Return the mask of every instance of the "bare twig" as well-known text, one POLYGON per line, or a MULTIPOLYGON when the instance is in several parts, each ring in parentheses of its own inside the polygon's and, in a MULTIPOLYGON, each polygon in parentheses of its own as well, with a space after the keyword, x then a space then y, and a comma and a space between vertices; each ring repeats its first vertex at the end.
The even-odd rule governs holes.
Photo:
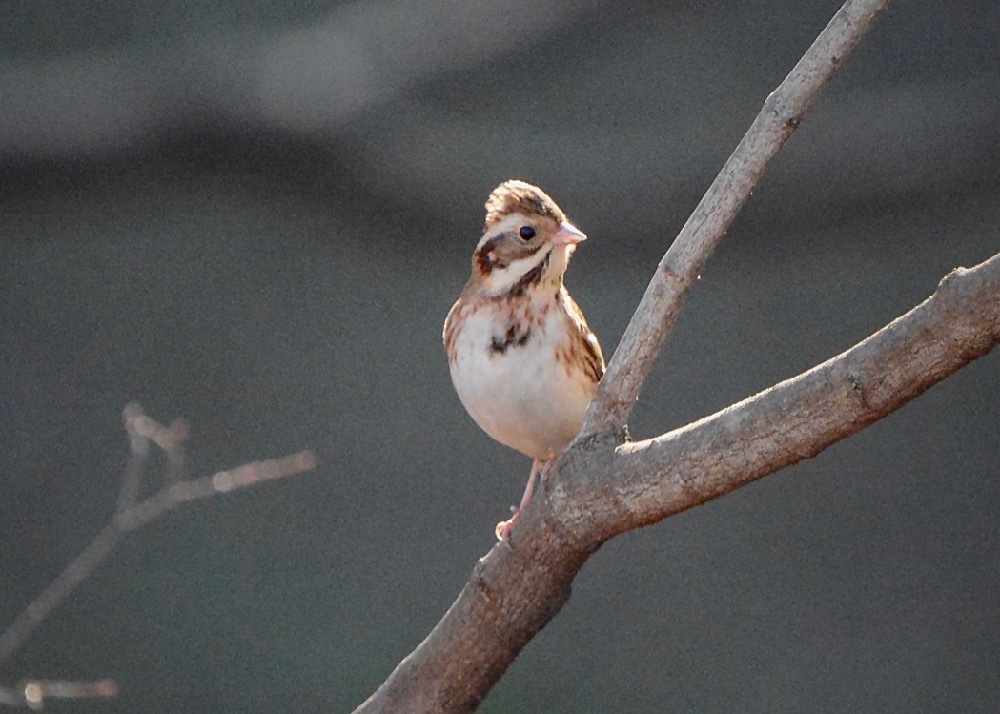
POLYGON ((45 699, 60 698, 65 699, 108 698, 118 696, 118 687, 114 681, 108 679, 90 682, 81 682, 50 680, 25 680, 15 688, 0 687, 0 704, 16 707, 28 707, 34 710, 42 710, 45 699))
POLYGON ((142 413, 141 407, 137 403, 133 402, 126 406, 123 412, 123 416, 126 428, 130 441, 129 458, 126 465, 119 498, 118 512, 124 511, 131 507, 138 498, 148 461, 149 445, 149 439, 141 435, 135 427, 142 413))
POLYGON ((591 405, 581 431, 581 438, 600 433, 621 433, 657 354, 678 316, 685 300, 707 260, 721 240, 768 164, 803 121, 805 114, 836 69, 843 64, 879 14, 889 6, 891 0, 848 0, 838 12, 777 89, 768 96, 762 109, 664 256, 624 334, 591 405))
MULTIPOLYGON (((182 444, 187 436, 187 427, 180 419, 167 428, 145 415, 138 404, 130 403, 124 411, 125 426, 130 440, 130 457, 126 467, 117 511, 112 520, 66 568, 51 581, 0 636, 0 665, 7 661, 20 647, 35 627, 104 561, 126 534, 150 523, 184 503, 244 488, 263 481, 284 478, 315 468, 315 458, 311 452, 303 451, 280 459, 254 462, 207 477, 191 480, 182 480, 183 456, 182 444), (167 452, 167 479, 162 488, 144 500, 138 500, 147 465, 150 442, 167 452)), ((45 696, 63 696, 54 694, 50 685, 45 696)))

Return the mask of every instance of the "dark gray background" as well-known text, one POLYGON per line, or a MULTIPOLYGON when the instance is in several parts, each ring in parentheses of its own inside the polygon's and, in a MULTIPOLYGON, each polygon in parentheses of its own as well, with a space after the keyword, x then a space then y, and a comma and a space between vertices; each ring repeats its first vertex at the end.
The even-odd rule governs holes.
MULTIPOLYGON (((311 447, 322 464, 308 475, 186 508, 132 537, 33 636, 0 677, 115 678, 123 688, 116 701, 51 706, 53 711, 344 711, 362 701, 435 624, 493 539, 493 526, 520 494, 530 463, 481 434, 453 394, 440 341, 440 323, 464 283, 488 191, 510 176, 540 183, 592 238, 578 252, 567 281, 610 356, 660 256, 759 108, 840 4, 836 2, 551 3, 428 4, 424 26, 390 4, 260 3, 67 3, 41 0, 8 8, 0 35, 0 484, 0 623, 8 623, 105 523, 114 506, 127 448, 119 413, 132 398, 160 419, 188 418, 194 475, 311 447)), ((527 649, 481 708, 484 712, 727 711, 996 711, 1000 706, 999 360, 995 354, 975 363, 883 422, 778 476, 605 546, 583 569, 567 607, 527 649)), ((701 417, 840 352, 928 296, 947 270, 983 260, 1000 248, 999 5, 992 0, 951 3, 897 2, 833 81, 754 194, 705 271, 649 381, 631 422, 632 435, 644 438, 701 417)))

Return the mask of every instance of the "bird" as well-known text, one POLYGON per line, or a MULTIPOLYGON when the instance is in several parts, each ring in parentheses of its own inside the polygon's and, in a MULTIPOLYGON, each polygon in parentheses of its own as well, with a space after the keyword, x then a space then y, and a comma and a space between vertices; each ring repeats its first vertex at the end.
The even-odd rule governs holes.
POLYGON ((507 541, 532 497, 538 477, 545 479, 555 461, 576 435, 606 367, 600 344, 563 282, 570 258, 585 236, 542 189, 520 180, 507 180, 492 191, 485 204, 486 214, 483 230, 472 257, 471 276, 444 321, 443 338, 453 385, 463 406, 476 423, 493 439, 534 459, 519 506, 513 508, 511 517, 498 523, 494 532, 500 541, 507 541))

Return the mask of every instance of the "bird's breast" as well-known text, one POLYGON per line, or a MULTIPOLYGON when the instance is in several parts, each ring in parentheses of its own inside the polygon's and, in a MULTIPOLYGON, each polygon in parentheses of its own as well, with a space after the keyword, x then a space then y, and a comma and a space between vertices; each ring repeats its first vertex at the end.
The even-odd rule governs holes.
POLYGON ((454 336, 454 358, 450 363, 452 379, 461 401, 474 420, 494 439, 534 458, 545 459, 558 455, 576 434, 594 391, 594 385, 563 359, 570 351, 570 336, 563 316, 551 302, 545 305, 530 304, 521 309, 497 310, 491 303, 480 309, 469 309, 463 316, 461 327, 454 336))

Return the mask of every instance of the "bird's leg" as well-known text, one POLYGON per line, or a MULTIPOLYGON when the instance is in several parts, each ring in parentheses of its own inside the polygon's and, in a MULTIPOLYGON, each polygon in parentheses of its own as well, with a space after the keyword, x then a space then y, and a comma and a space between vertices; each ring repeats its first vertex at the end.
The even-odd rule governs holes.
POLYGON ((514 511, 510 519, 497 524, 495 531, 497 538, 502 541, 508 540, 514 527, 520 519, 521 515, 531 500, 534 492, 537 478, 540 474, 544 479, 549 472, 553 460, 544 460, 535 459, 523 494, 519 505, 514 511))
POLYGON ((556 458, 552 458, 547 460, 541 461, 539 467, 539 474, 542 480, 546 480, 551 470, 555 463, 556 458))

